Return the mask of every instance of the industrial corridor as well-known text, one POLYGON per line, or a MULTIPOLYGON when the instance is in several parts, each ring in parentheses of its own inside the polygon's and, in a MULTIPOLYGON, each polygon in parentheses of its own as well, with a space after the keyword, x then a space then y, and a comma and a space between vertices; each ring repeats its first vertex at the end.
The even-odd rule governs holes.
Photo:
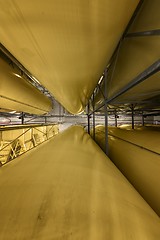
POLYGON ((0 0, 0 143, 0 240, 160 240, 160 235, 160 0, 61 0, 0 0))
POLYGON ((160 235, 160 225, 159 218, 156 214, 134 188, 94 142, 88 134, 84 132, 82 127, 75 126, 70 128, 57 136, 52 140, 21 156, 9 164, 4 166, 0 174, 1 203, 0 208, 1 215, 0 224, 0 239, 96 239, 158 239, 160 235))

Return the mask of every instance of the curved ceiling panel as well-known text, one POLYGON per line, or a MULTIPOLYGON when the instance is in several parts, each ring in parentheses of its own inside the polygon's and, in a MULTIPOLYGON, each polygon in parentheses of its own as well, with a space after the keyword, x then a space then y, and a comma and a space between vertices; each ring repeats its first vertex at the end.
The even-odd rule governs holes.
POLYGON ((14 110, 20 112, 25 112, 33 114, 43 114, 48 112, 52 110, 52 105, 51 101, 38 90, 24 79, 25 78, 19 74, 21 73, 11 66, 1 58, 0 59, 0 108, 11 110, 14 110))
POLYGON ((62 1, 54 0, 38 1, 40 0, 30 1, 21 0, 7 1, 0 0, 0 20, 1 24, 0 29, 1 43, 40 81, 66 109, 72 113, 78 113, 82 111, 112 54, 121 36, 139 1, 121 0, 112 1, 108 0, 97 0, 93 1, 79 0, 62 1))

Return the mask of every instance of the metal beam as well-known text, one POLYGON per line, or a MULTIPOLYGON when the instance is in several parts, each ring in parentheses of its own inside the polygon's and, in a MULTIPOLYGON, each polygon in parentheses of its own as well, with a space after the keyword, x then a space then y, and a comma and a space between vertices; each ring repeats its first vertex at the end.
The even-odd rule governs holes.
POLYGON ((39 107, 33 106, 27 103, 25 103, 21 101, 19 101, 15 99, 7 97, 3 95, 0 95, 0 98, 3 98, 11 101, 14 102, 25 105, 26 106, 28 106, 34 109, 36 109, 44 111, 45 110, 39 107))
POLYGON ((144 117, 151 116, 160 116, 160 110, 159 112, 151 113, 144 113, 143 115, 144 117))
POLYGON ((117 117, 117 111, 115 109, 115 127, 117 127, 117 119, 118 115, 117 117))
POLYGON ((36 80, 36 79, 21 63, 6 49, 0 42, 0 50, 5 57, 6 58, 12 62, 16 67, 17 65, 17 68, 22 72, 20 73, 24 73, 27 77, 28 82, 36 87, 40 91, 45 95, 48 97, 52 97, 50 93, 45 87, 40 84, 38 80, 36 80), (41 91, 40 89, 41 87, 41 91))
MULTIPOLYGON (((95 113, 94 111, 93 113, 93 138, 95 141, 95 113)), ((93 98, 93 103, 92 101, 93 105, 93 112, 95 107, 95 101, 94 94, 94 90, 93 92, 93 96, 92 94, 93 98)))
POLYGON ((144 2, 144 0, 140 0, 140 1, 137 6, 129 22, 123 35, 122 39, 124 39, 126 35, 127 34, 129 29, 133 23, 142 6, 144 2))
POLYGON ((88 112, 87 116, 88 122, 88 134, 90 134, 90 114, 89 116, 90 106, 88 101, 88 111, 86 112, 88 112))
POLYGON ((133 23, 140 9, 141 8, 144 1, 145 0, 140 0, 139 5, 138 3, 137 7, 134 12, 124 32, 122 37, 119 42, 116 48, 115 49, 114 53, 113 53, 109 63, 110 67, 114 62, 114 59, 117 54, 117 51, 119 51, 119 46, 125 37, 130 27, 133 23))
POLYGON ((160 60, 158 60, 149 67, 146 70, 141 73, 130 82, 123 88, 117 93, 112 97, 107 100, 108 103, 112 102, 115 99, 123 94, 129 90, 142 82, 151 76, 159 71, 160 71, 160 60))
POLYGON ((32 74, 18 61, 5 47, 0 43, 0 49, 6 57, 14 63, 22 72, 26 74, 26 76, 28 76, 30 80, 32 80, 34 82, 36 81, 32 78, 32 74))
POLYGON ((22 112, 21 117, 22 126, 24 124, 24 120, 25 114, 26 113, 22 112))
MULTIPOLYGON (((105 152, 107 156, 108 154, 109 145, 108 142, 108 113, 107 106, 107 102, 105 101, 105 152)), ((104 83, 105 92, 104 90, 105 93, 105 99, 107 98, 107 70, 105 70, 104 83)))
POLYGON ((132 115, 132 129, 134 129, 134 108, 133 103, 131 107, 132 115))
POLYGON ((104 99, 105 99, 105 96, 99 84, 98 85, 99 91, 100 91, 104 99))
MULTIPOLYGON (((128 31, 128 30, 132 24, 140 9, 141 8, 144 1, 145 0, 140 0, 139 4, 138 4, 136 9, 133 14, 127 26, 125 31, 124 32, 124 33, 117 46, 113 54, 112 53, 112 57, 111 57, 109 65, 112 66, 110 65, 114 64, 114 61, 113 60, 116 54, 116 60, 117 58, 117 57, 119 50, 121 43, 121 42, 125 37, 128 31)), ((97 110, 92 111, 92 113, 88 114, 91 116, 93 113, 95 111, 99 110, 99 109, 105 105, 106 104, 101 103, 103 104, 101 106, 97 108, 97 110)), ((100 87, 101 86, 98 86, 103 96, 104 98, 104 95, 100 87)))
POLYGON ((97 111, 103 107, 104 107, 105 103, 108 103, 106 104, 113 102, 113 100, 114 100, 126 92, 134 87, 147 79, 151 76, 158 72, 159 70, 160 72, 160 60, 158 60, 155 62, 144 71, 141 73, 131 81, 123 88, 120 91, 110 98, 105 100, 102 104, 91 112, 90 115, 97 111))
POLYGON ((141 32, 137 32, 131 33, 126 34, 125 38, 140 37, 156 36, 159 36, 160 34, 160 29, 155 29, 157 30, 150 30, 141 32))

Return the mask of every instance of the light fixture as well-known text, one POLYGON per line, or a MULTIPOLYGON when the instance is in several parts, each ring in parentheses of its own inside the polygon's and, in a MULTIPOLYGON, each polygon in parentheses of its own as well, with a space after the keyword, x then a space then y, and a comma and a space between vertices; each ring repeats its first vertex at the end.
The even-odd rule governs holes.
POLYGON ((103 79, 103 75, 102 75, 99 80, 98 83, 100 85, 103 79))
POLYGON ((15 111, 12 111, 10 112, 9 113, 13 114, 17 112, 15 111))
POLYGON ((14 73, 12 74, 19 78, 22 78, 22 76, 16 73, 14 73))

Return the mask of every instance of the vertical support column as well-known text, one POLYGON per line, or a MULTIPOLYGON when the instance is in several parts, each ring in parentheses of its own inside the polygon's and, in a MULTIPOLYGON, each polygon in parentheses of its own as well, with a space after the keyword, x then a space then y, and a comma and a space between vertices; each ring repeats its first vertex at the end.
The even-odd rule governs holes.
MULTIPOLYGON (((34 148, 36 145, 34 134, 34 128, 32 128, 30 129, 31 137, 30 138, 34 148)), ((32 146, 30 146, 30 148, 28 150, 32 148, 32 146)))
POLYGON ((142 126, 144 126, 145 125, 143 111, 142 114, 142 126))
POLYGON ((62 122, 63 109, 61 105, 59 103, 58 106, 59 110, 59 114, 58 121, 61 122, 62 122))
POLYGON ((108 115, 107 104, 107 100, 106 102, 107 98, 107 71, 106 69, 104 75, 104 79, 105 83, 104 81, 105 95, 105 106, 104 104, 105 110, 105 152, 107 156, 108 154, 108 147, 109 149, 108 144, 108 115))
POLYGON ((46 139, 47 141, 49 136, 48 135, 48 130, 46 125, 46 139))
POLYGON ((88 134, 90 134, 90 114, 89 116, 90 110, 90 105, 88 101, 88 106, 86 107, 88 107, 87 111, 88 125, 88 134))
POLYGON ((115 109, 115 127, 117 127, 117 111, 115 109))
POLYGON ((24 115, 25 115, 22 111, 21 118, 21 123, 23 126, 24 122, 24 115))
POLYGON ((132 129, 134 129, 134 105, 132 103, 131 107, 132 113, 132 129))
POLYGON ((93 138, 95 141, 95 114, 94 109, 95 111, 95 106, 94 99, 95 101, 94 96, 94 90, 93 92, 93 100, 92 98, 93 102, 93 138))

